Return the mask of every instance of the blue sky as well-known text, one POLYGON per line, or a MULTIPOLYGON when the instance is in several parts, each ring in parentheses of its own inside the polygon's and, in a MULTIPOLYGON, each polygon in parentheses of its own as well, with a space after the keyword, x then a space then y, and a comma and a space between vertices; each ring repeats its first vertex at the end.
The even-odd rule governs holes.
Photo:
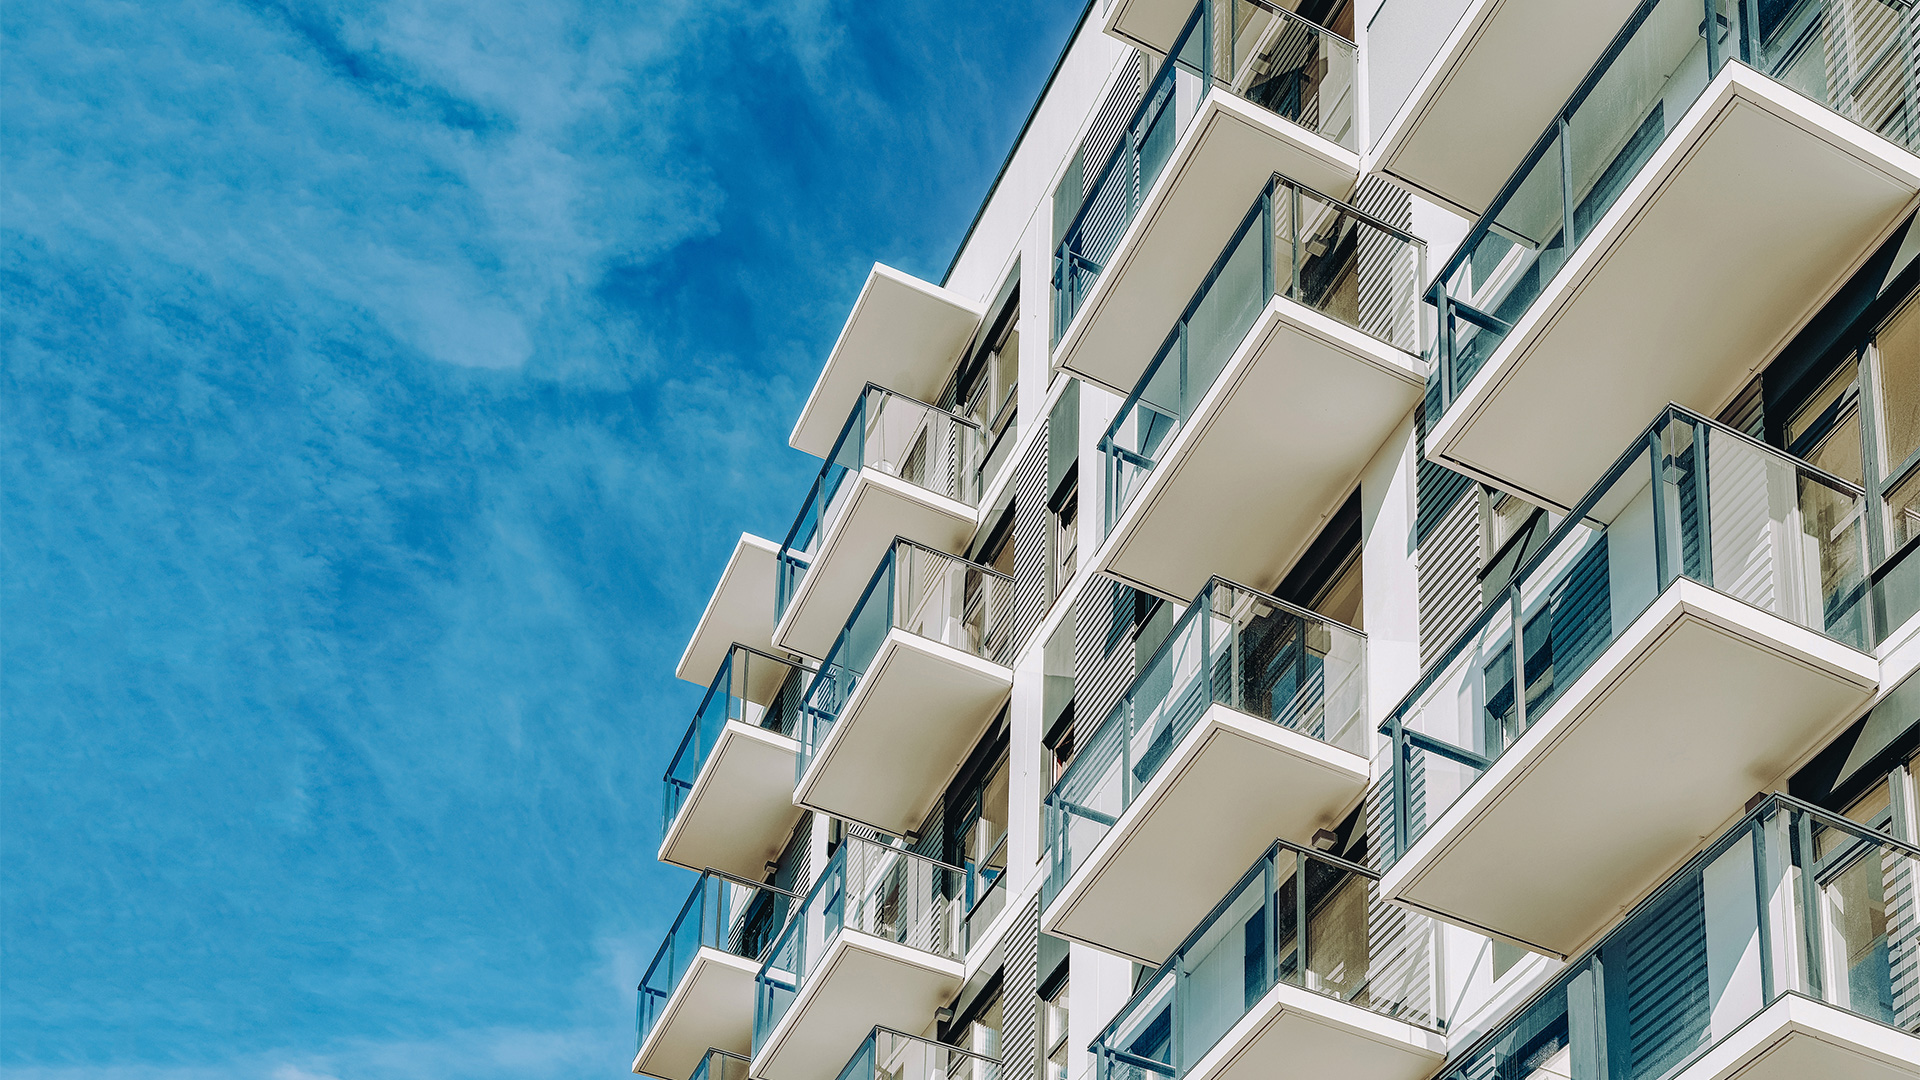
POLYGON ((0 196, 0 554, 0 1066, 18 1078, 614 1077, 631 1057, 633 988, 692 877, 657 865, 660 774, 701 693, 670 670, 739 530, 781 536, 816 464, 784 444, 794 416, 873 260, 938 280, 1076 17, 1079 4, 892 2, 391 3, 30 1, 5 6, 0 196))

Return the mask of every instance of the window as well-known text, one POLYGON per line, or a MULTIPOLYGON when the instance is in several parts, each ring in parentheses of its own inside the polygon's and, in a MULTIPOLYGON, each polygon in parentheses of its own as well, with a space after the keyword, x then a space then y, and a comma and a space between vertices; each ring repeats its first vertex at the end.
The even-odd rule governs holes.
POLYGON ((1053 530, 1053 569, 1054 595, 1058 595, 1077 570, 1078 511, 1077 466, 1066 478, 1055 498, 1052 510, 1053 530))
POLYGON ((1063 978, 1058 987, 1041 1001, 1041 1047, 1043 1062, 1041 1080, 1067 1080, 1070 1060, 1068 1037, 1068 1021, 1069 981, 1063 978))

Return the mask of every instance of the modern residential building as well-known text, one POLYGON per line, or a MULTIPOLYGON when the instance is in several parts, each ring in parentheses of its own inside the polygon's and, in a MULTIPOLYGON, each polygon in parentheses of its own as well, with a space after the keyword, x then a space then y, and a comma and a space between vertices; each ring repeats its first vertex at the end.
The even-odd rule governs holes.
POLYGON ((1894 0, 1092 0, 941 282, 875 265, 797 420, 790 443, 824 462, 783 538, 741 537, 677 670, 709 691, 665 773, 662 859, 701 874, 640 990, 635 1073, 676 1080, 1215 1080, 1253 1078, 1664 1080, 1920 1076, 1920 479, 1920 11, 1894 0))

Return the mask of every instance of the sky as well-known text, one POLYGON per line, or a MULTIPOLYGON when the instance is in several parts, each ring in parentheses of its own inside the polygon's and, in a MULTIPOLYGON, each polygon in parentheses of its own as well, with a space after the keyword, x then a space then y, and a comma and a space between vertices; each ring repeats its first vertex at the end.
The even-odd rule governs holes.
POLYGON ((641 0, 629 3, 20 0, 0 8, 0 995, 0 1072, 26 1080, 616 1077, 631 1064, 634 989, 694 876, 658 865, 661 774, 702 693, 671 670, 740 531, 782 537, 819 463, 785 446, 793 420, 874 260, 939 281, 1079 13, 1078 1, 641 0))

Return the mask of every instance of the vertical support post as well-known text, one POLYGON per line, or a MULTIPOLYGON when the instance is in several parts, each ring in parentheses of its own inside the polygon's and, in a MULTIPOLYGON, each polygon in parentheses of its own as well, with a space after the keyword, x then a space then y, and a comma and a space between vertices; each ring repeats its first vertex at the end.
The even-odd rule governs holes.
POLYGON ((1708 425, 1688 419, 1687 423, 1692 433, 1691 447, 1695 493, 1695 515, 1691 525, 1695 530, 1702 583, 1710 585, 1714 583, 1712 556, 1710 506, 1711 500, 1709 464, 1711 429, 1708 425))
POLYGON ((1650 465, 1652 504, 1655 544, 1656 594, 1665 590, 1672 580, 1671 566, 1675 553, 1669 550, 1668 502, 1661 431, 1656 429, 1649 433, 1647 445, 1650 465))
POLYGON ((1718 9, 1720 0, 1702 0, 1704 9, 1703 27, 1706 38, 1708 70, 1709 79, 1718 74, 1723 60, 1720 39, 1719 13, 1718 9))
MULTIPOLYGON (((1509 588, 1510 606, 1510 646, 1513 651, 1512 668, 1514 684, 1515 739, 1530 728, 1530 720, 1527 700, 1528 676, 1526 669, 1527 653, 1525 639, 1525 602, 1523 592, 1524 579, 1516 579, 1509 588)), ((1505 748, 1504 742, 1501 746, 1487 745, 1484 756, 1490 759, 1497 757, 1505 748)))
POLYGON ((1300 281, 1301 247, 1301 195, 1297 186, 1289 184, 1288 189, 1290 201, 1290 218, 1289 227, 1292 254, 1291 271, 1288 297, 1294 299, 1301 300, 1300 281))
POLYGON ((1298 986, 1308 989, 1316 989, 1311 985, 1310 972, 1310 937, 1308 919, 1306 856, 1295 850, 1295 925, 1298 986))
POLYGON ((1814 848, 1811 819, 1804 814, 1795 814, 1800 855, 1801 917, 1807 963, 1804 975, 1807 991, 1817 1000, 1825 1000, 1826 960, 1824 950, 1820 889, 1817 877, 1818 859, 1814 848))
POLYGON ((1403 720, 1397 713, 1390 722, 1391 751, 1393 758, 1390 771, 1392 812, 1391 836, 1395 861, 1405 856, 1410 847, 1410 782, 1407 774, 1410 764, 1403 720))
POLYGON ((1775 999, 1775 983, 1772 951, 1773 941, 1771 892, 1768 869, 1768 848, 1766 844, 1762 818, 1756 817, 1749 827, 1749 842, 1752 846, 1761 975, 1761 999, 1763 1008, 1775 999))
POLYGON ((1564 248, 1562 257, 1563 261, 1571 256, 1572 251, 1581 238, 1576 235, 1575 214, 1575 200, 1573 184, 1573 159, 1570 137, 1570 128, 1564 112, 1557 120, 1560 166, 1561 190, 1563 201, 1563 217, 1562 240, 1564 248))
POLYGON ((1263 979, 1261 989, 1263 994, 1277 984, 1279 976, 1278 955, 1278 879, 1277 862, 1283 849, 1276 846, 1266 858, 1263 870, 1264 891, 1262 901, 1264 929, 1263 958, 1263 979))

